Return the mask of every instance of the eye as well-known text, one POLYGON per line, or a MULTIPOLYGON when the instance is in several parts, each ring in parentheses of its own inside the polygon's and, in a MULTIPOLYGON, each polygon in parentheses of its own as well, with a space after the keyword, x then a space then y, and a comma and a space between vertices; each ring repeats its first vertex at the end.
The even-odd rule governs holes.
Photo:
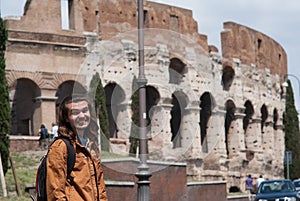
POLYGON ((87 113, 89 110, 89 108, 87 107, 83 108, 82 111, 83 113, 87 113))
POLYGON ((71 110, 71 115, 77 115, 81 112, 79 110, 71 110))

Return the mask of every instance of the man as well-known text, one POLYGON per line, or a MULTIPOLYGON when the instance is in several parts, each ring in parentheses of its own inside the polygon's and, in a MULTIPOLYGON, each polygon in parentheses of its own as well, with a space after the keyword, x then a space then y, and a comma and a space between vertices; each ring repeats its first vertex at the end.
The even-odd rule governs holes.
POLYGON ((56 123, 52 123, 52 130, 51 134, 52 132, 52 137, 54 138, 58 137, 58 125, 56 123))
POLYGON ((74 167, 71 173, 73 179, 71 182, 67 177, 67 148, 63 140, 58 138, 50 147, 47 158, 47 167, 46 188, 48 201, 57 200, 80 201, 107 201, 107 199, 100 156, 100 152, 96 143, 98 132, 98 127, 96 123, 96 119, 91 114, 91 108, 87 99, 82 96, 67 96, 62 102, 59 109, 59 124, 58 135, 69 139, 75 148, 76 155, 76 159, 74 167))
POLYGON ((246 190, 250 193, 254 192, 253 191, 253 180, 250 174, 249 174, 245 182, 246 186, 246 190))
POLYGON ((257 177, 256 184, 257 190, 259 186, 262 181, 264 181, 264 179, 262 175, 260 175, 258 179, 257 177))

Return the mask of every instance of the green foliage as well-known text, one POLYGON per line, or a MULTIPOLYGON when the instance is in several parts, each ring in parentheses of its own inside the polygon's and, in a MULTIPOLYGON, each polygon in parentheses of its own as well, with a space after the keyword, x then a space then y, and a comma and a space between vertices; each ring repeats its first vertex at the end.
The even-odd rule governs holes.
MULTIPOLYGON (((43 151, 30 151, 26 152, 21 153, 11 152, 13 164, 15 169, 19 185, 22 192, 22 196, 18 197, 16 194, 16 187, 11 167, 5 176, 6 185, 8 193, 8 197, 2 198, 3 194, 0 181, 0 201, 31 201, 31 199, 28 192, 25 192, 26 185, 33 185, 35 182, 37 168, 43 155, 47 152, 43 151)), ((101 159, 116 159, 127 158, 124 156, 120 155, 103 151, 102 150, 101 155, 101 159)))
MULTIPOLYGON (((1 200, 6 201, 16 201, 14 200, 23 201, 30 201, 31 199, 28 193, 24 191, 27 184, 31 184, 31 185, 35 183, 35 177, 38 164, 39 165, 41 157, 45 154, 45 151, 33 151, 35 152, 11 153, 11 156, 15 170, 18 182, 22 195, 21 197, 17 197, 16 194, 16 185, 13 174, 12 169, 10 168, 5 176, 6 185, 8 193, 8 197, 4 198, 1 198, 1 200)), ((0 197, 3 195, 2 188, 0 188, 0 197)))
POLYGON ((110 135, 109 130, 108 113, 106 107, 106 98, 104 89, 99 75, 97 71, 95 75, 94 74, 90 83, 90 95, 91 97, 95 97, 95 103, 96 113, 99 119, 101 131, 102 132, 101 137, 101 149, 107 151, 109 151, 109 141, 110 135))
MULTIPOLYGON (((299 124, 298 113, 295 107, 294 100, 293 90, 290 82, 288 79, 288 85, 286 93, 286 109, 285 114, 283 120, 283 122, 285 130, 285 145, 286 151, 291 151, 292 153, 292 164, 289 166, 290 178, 293 179, 299 178, 300 174, 300 150, 298 147, 300 140, 299 124)), ((285 164, 285 176, 287 175, 286 166, 285 164)))
POLYGON ((2 18, 0 18, 0 109, 0 149, 2 161, 3 165, 4 173, 6 173, 8 169, 9 151, 9 140, 10 128, 11 124, 10 121, 10 107, 9 98, 8 87, 5 72, 5 66, 6 68, 5 59, 6 42, 8 36, 6 28, 2 18))
POLYGON ((132 82, 132 92, 133 94, 131 98, 132 102, 131 104, 132 116, 131 130, 130 137, 130 148, 129 153, 132 154, 136 154, 137 148, 139 145, 139 129, 138 131, 139 123, 139 94, 138 87, 136 77, 135 75, 132 82))

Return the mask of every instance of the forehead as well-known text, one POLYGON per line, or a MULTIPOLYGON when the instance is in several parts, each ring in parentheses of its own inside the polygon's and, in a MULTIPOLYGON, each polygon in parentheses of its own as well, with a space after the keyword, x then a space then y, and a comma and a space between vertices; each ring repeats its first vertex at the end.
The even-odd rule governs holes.
POLYGON ((78 110, 88 107, 88 102, 84 100, 81 101, 73 102, 71 102, 66 104, 66 106, 69 110, 80 109, 78 110))

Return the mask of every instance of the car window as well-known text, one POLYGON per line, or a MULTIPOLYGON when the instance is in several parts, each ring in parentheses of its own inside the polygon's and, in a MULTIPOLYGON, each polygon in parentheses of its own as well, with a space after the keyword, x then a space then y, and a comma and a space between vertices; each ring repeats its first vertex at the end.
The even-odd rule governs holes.
POLYGON ((300 181, 294 181, 295 188, 296 187, 300 187, 300 181))
POLYGON ((271 181, 269 182, 265 182, 261 184, 259 188, 258 193, 268 194, 269 193, 289 192, 291 192, 295 191, 295 188, 292 182, 288 181, 271 181))

